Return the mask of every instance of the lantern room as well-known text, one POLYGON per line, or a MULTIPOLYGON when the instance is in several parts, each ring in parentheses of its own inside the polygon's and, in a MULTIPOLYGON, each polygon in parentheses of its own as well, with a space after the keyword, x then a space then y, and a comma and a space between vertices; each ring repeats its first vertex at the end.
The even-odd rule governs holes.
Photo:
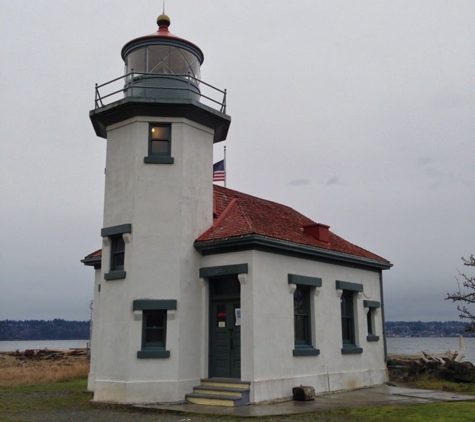
POLYGON ((177 99, 190 98, 198 100, 200 95, 199 85, 200 79, 200 67, 204 60, 204 56, 200 48, 188 41, 174 35, 169 31, 170 19, 167 15, 163 14, 157 18, 158 32, 134 39, 126 44, 122 50, 122 57, 125 63, 125 70, 126 78, 124 90, 126 96, 134 96, 167 99, 177 99))

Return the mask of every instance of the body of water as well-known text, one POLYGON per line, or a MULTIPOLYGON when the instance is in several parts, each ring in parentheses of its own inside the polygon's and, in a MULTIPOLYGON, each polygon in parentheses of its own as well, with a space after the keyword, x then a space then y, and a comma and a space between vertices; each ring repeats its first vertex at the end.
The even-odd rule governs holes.
MULTIPOLYGON (((388 353, 401 354, 419 354, 423 351, 430 353, 441 353, 450 350, 459 350, 459 337, 416 338, 410 338, 387 338, 388 353)), ((67 350, 73 348, 86 348, 88 344, 88 340, 37 340, 35 341, 0 341, 0 351, 13 351, 18 350, 23 351, 27 349, 52 349, 67 350)), ((475 338, 464 338, 465 348, 465 356, 464 361, 469 361, 475 364, 475 338)))
MULTIPOLYGON (((436 337, 432 338, 412 337, 406 338, 392 337, 387 339, 387 345, 388 353, 401 354, 419 354, 423 351, 430 353, 441 353, 450 350, 454 350, 459 351, 459 337, 436 337)), ((475 364, 475 338, 464 338, 465 350, 465 356, 463 361, 469 361, 475 364)))

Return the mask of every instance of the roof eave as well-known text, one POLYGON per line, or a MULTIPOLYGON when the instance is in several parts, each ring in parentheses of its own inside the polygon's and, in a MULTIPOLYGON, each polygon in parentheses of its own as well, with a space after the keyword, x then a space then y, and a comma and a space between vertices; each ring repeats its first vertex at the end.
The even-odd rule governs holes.
POLYGON ((226 139, 231 121, 231 117, 218 110, 192 99, 162 99, 143 97, 137 97, 129 96, 90 111, 89 116, 97 136, 107 139, 107 127, 130 118, 140 116, 157 117, 155 116, 185 118, 205 126, 214 130, 213 142, 217 143, 226 139))
POLYGON ((289 255, 296 255, 307 259, 331 261, 343 264, 366 267, 370 267, 375 269, 386 270, 392 267, 391 262, 370 259, 321 248, 296 243, 254 234, 208 241, 196 241, 194 244, 195 249, 203 255, 210 255, 235 251, 252 249, 261 250, 266 250, 275 253, 289 255))
POLYGON ((90 258, 85 258, 80 261, 82 263, 86 266, 92 266, 95 268, 100 268, 102 260, 101 257, 94 257, 90 258))

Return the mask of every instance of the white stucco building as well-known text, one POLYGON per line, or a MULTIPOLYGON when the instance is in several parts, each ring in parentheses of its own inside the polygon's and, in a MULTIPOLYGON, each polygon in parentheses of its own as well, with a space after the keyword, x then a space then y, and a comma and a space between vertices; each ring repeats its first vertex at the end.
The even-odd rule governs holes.
POLYGON ((204 90, 210 87, 199 80, 203 54, 197 46, 170 33, 168 16, 162 15, 158 19, 159 31, 131 41, 121 50, 127 71, 118 90, 123 97, 115 99, 113 83, 97 87, 96 108, 89 113, 97 135, 107 140, 104 218, 101 249, 85 257, 81 262, 95 268, 95 277, 91 364, 88 387, 94 391, 94 400, 132 403, 189 401, 208 404, 240 405, 290 397, 293 386, 310 385, 320 392, 348 389, 384 383, 386 378, 382 271, 392 266, 388 261, 337 236, 326 225, 317 223, 288 207, 212 184, 213 144, 225 140, 231 119, 225 114, 225 91, 215 91, 224 98, 207 106, 204 90))

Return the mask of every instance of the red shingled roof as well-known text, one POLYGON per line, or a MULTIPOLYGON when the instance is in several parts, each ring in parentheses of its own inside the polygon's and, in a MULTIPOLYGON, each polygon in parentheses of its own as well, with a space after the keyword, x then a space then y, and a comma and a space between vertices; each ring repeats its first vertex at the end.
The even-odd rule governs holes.
MULTIPOLYGON (((303 227, 316 223, 293 209, 287 206, 259 198, 213 184, 214 194, 213 215, 214 219, 213 226, 196 239, 196 244, 200 244, 252 235, 256 235, 306 246, 349 255, 357 257, 381 262, 390 265, 389 261, 349 242, 329 231, 329 242, 320 241, 304 231, 303 227)), ((98 259, 102 257, 102 251, 98 250, 85 257, 84 261, 98 259)))
POLYGON ((84 259, 88 259, 101 258, 102 256, 102 250, 100 249, 98 250, 93 252, 86 256, 84 259))
POLYGON ((329 242, 323 242, 318 240, 313 236, 303 231, 304 226, 316 223, 293 209, 287 206, 259 198, 216 185, 214 185, 214 225, 197 239, 196 243, 215 241, 248 235, 258 235, 270 238, 350 255, 362 258, 384 262, 390 264, 387 260, 353 244, 343 239, 330 231, 329 236, 329 242))

